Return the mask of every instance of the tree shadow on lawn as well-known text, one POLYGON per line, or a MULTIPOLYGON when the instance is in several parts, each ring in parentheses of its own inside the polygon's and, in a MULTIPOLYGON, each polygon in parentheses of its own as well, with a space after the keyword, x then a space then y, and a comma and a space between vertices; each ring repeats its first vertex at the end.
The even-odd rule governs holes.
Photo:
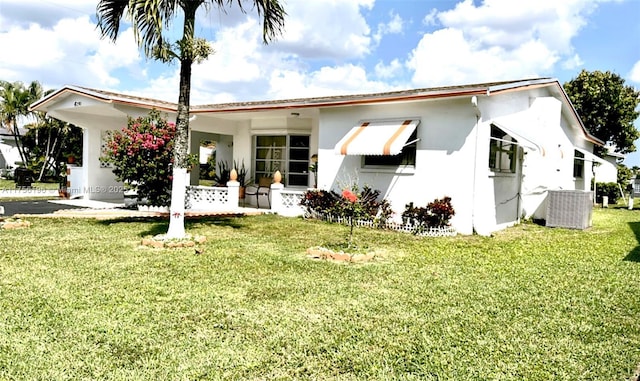
POLYGON ((629 226, 634 233, 638 242, 638 246, 637 246, 630 252, 625 256, 624 261, 639 262, 640 262, 640 222, 631 222, 630 221, 629 226))
MULTIPOLYGON (((140 237, 154 236, 167 233, 169 222, 167 219, 149 218, 121 218, 98 221, 102 224, 106 226, 119 223, 146 223, 149 225, 148 229, 139 234, 140 237)), ((235 217, 192 217, 185 219, 185 231, 201 225, 210 225, 222 227, 230 227, 236 229, 245 228, 245 224, 240 223, 241 220, 235 217)))

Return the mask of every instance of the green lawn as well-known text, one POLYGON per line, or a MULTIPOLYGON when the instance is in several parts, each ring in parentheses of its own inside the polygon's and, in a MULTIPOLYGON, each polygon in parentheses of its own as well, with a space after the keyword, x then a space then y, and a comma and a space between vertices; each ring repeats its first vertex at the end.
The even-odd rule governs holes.
MULTIPOLYGON (((56 182, 32 182, 32 188, 41 189, 51 190, 55 190, 59 189, 59 184, 56 182)), ((0 179, 0 190, 6 189, 11 190, 16 189, 16 184, 14 180, 4 179, 0 179)))
POLYGON ((640 212, 621 209, 594 210, 594 227, 585 231, 546 228, 526 223, 489 237, 417 238, 407 234, 356 229, 356 240, 377 251, 377 260, 364 264, 339 264, 306 258, 305 248, 341 242, 348 228, 321 222, 272 216, 190 221, 188 231, 207 236, 203 254, 195 255, 195 249, 153 249, 140 246, 141 237, 166 232, 166 221, 99 222, 79 220, 32 219, 29 229, 0 231, 0 380, 448 380, 627 380, 640 362, 640 242, 640 212))

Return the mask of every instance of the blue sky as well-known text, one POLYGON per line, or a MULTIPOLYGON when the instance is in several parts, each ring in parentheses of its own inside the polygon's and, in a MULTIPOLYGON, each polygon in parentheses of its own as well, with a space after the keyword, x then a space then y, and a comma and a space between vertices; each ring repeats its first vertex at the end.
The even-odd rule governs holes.
MULTIPOLYGON (((261 43, 261 28, 254 14, 243 15, 237 11, 201 13, 197 21, 198 35, 210 40, 216 52, 204 63, 193 68, 192 103, 196 104, 374 92, 545 76, 558 78, 562 84, 578 75, 581 69, 612 71, 622 76, 628 85, 640 88, 640 0, 464 0, 285 0, 284 5, 288 13, 284 36, 266 46, 261 43)), ((100 39, 95 22, 96 0, 0 0, 0 80, 29 82, 37 79, 47 88, 58 88, 66 84, 90 87, 177 102, 178 66, 148 61, 137 49, 128 25, 124 24, 116 44, 100 39)), ((640 152, 627 156, 626 165, 640 165, 640 152)))

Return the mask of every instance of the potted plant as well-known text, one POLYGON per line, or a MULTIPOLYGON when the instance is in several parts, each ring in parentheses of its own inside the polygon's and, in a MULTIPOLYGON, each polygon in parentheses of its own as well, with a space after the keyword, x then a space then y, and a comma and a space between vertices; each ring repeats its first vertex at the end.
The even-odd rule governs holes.
POLYGON ((216 170, 213 179, 216 185, 222 187, 226 187, 228 182, 230 181, 230 177, 231 169, 227 161, 221 161, 218 161, 216 170))
POLYGON ((251 182, 248 178, 248 174, 243 159, 240 165, 234 160, 234 167, 236 170, 238 175, 237 180, 240 184, 239 191, 239 199, 245 199, 245 194, 246 186, 251 182))

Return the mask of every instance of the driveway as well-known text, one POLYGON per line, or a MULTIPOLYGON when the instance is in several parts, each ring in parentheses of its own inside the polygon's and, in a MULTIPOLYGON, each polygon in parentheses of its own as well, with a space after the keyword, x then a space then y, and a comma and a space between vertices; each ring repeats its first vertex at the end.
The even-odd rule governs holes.
POLYGON ((4 216, 12 216, 15 214, 48 214, 61 209, 76 209, 81 207, 76 206, 53 203, 46 200, 37 200, 31 201, 27 200, 21 201, 0 201, 0 206, 4 206, 4 216))

